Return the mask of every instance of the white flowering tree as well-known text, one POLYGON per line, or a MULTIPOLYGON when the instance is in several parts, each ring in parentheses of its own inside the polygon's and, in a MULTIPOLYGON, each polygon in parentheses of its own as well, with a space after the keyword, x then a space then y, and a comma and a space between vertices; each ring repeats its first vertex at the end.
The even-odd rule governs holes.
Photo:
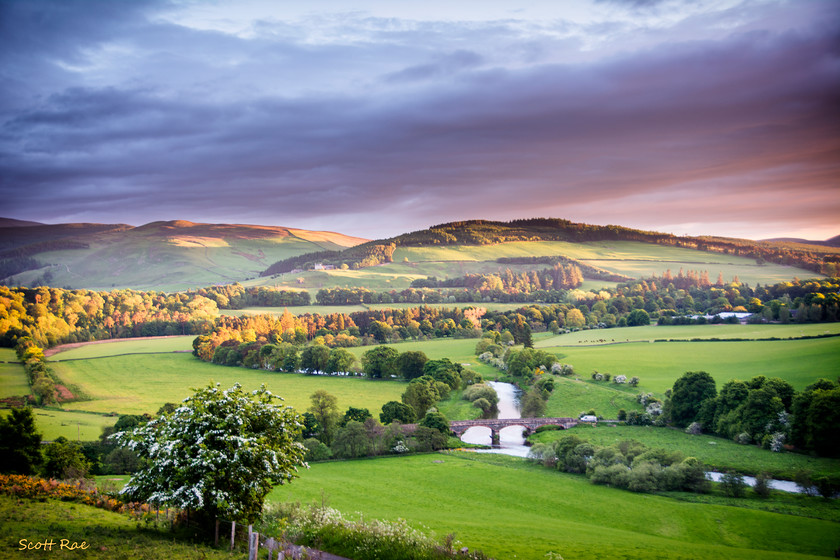
POLYGON ((295 441, 302 427, 297 413, 290 407, 275 403, 283 400, 263 387, 248 393, 237 384, 225 391, 217 384, 198 390, 177 409, 131 431, 119 432, 113 436, 119 444, 135 451, 143 459, 144 467, 131 478, 121 493, 130 499, 182 508, 208 517, 253 523, 259 518, 266 494, 276 485, 288 482, 295 478, 298 466, 304 466, 305 447, 295 441))

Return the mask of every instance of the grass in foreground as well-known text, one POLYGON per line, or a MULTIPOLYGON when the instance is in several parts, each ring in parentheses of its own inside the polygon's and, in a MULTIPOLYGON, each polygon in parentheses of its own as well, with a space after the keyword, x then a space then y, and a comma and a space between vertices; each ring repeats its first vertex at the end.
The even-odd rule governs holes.
POLYGON ((840 472, 840 460, 793 453, 776 453, 751 445, 741 445, 729 440, 708 435, 690 435, 681 430, 648 426, 622 426, 599 424, 594 427, 590 425, 579 425, 567 431, 548 431, 533 435, 528 439, 534 443, 547 443, 571 434, 579 437, 599 446, 608 446, 624 440, 634 439, 651 448, 662 448, 671 451, 678 450, 688 457, 692 455, 715 470, 723 471, 730 470, 752 475, 764 472, 770 474, 774 478, 792 480, 797 470, 803 469, 812 471, 816 474, 835 474, 840 472))
POLYGON ((174 560, 212 560, 226 558, 241 558, 246 554, 242 551, 232 553, 201 544, 192 543, 181 535, 176 540, 176 535, 167 531, 160 531, 138 528, 138 522, 130 519, 128 515, 111 512, 85 505, 54 500, 40 501, 13 498, 2 494, 0 498, 0 517, 3 529, 0 538, 0 558, 65 558, 70 559, 107 558, 111 560, 159 560, 164 558, 174 560), (21 539, 34 543, 52 540, 55 544, 48 550, 19 550, 21 539), (87 543, 88 549, 60 549, 62 539, 66 539, 68 548, 71 543, 87 543))
POLYGON ((515 458, 464 453, 454 453, 315 464, 290 485, 277 487, 268 500, 312 502, 326 500, 329 505, 346 513, 382 519, 406 519, 410 525, 441 535, 452 533, 464 543, 497 558, 544 559, 550 553, 562 555, 563 560, 637 558, 681 559, 711 558, 730 559, 791 559, 832 555, 840 538, 840 523, 720 505, 683 502, 660 496, 637 494, 589 484, 585 478, 556 472, 515 458))

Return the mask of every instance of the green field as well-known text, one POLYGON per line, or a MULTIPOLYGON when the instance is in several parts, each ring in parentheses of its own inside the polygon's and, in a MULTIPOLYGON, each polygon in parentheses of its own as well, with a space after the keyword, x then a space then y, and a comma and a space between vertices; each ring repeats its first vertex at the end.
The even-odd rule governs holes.
POLYGON ((588 378, 593 370, 614 375, 639 376, 639 390, 661 393, 672 387, 675 380, 685 372, 702 370, 708 372, 716 381, 719 387, 733 379, 747 380, 758 375, 781 378, 791 383, 796 390, 801 390, 819 378, 836 379, 840 373, 840 337, 821 339, 773 341, 705 342, 635 342, 603 346, 561 347, 545 347, 545 351, 554 352, 564 362, 574 366, 577 377, 588 378))
POLYGON ((713 470, 723 471, 732 470, 752 475, 764 472, 778 479, 793 479, 797 470, 804 469, 826 474, 840 472, 840 460, 792 453, 776 453, 751 445, 741 445, 729 440, 708 435, 690 435, 681 430, 648 426, 623 426, 608 424, 587 425, 581 424, 569 430, 563 431, 549 431, 531 435, 528 439, 534 443, 540 442, 545 443, 572 434, 599 446, 609 446, 624 440, 637 440, 651 448, 661 448, 671 450, 679 450, 687 457, 695 457, 707 465, 713 470))
POLYGON ((192 343, 195 338, 192 334, 185 336, 159 337, 144 339, 116 339, 64 349, 57 347, 53 350, 60 350, 50 356, 49 360, 54 362, 60 361, 104 357, 109 357, 126 354, 138 354, 163 353, 192 351, 192 343))
POLYGON ((719 338, 724 339, 741 338, 745 339, 792 338, 833 334, 840 334, 840 323, 821 323, 817 324, 765 324, 761 325, 719 324, 672 326, 655 326, 585 330, 554 336, 542 334, 535 338, 534 346, 538 348, 555 347, 577 347, 583 345, 599 345, 617 342, 649 342, 657 340, 682 340, 719 338))
POLYGON ((113 426, 118 418, 114 416, 107 416, 95 413, 71 411, 52 408, 33 408, 37 429, 41 432, 45 441, 51 441, 61 436, 73 441, 93 441, 98 440, 103 428, 113 426))
POLYGON ((30 387, 22 364, 17 362, 18 359, 13 349, 5 348, 0 348, 0 399, 16 396, 28 395, 30 392, 30 387))
POLYGON ((190 354, 142 354, 54 363, 53 368, 66 384, 79 386, 92 400, 67 403, 64 408, 96 412, 117 412, 127 414, 154 413, 166 402, 179 402, 193 393, 190 389, 205 386, 211 382, 217 382, 227 388, 238 382, 247 389, 257 389, 263 382, 273 392, 283 397, 286 403, 302 412, 310 405, 309 396, 318 389, 323 389, 336 396, 341 410, 353 406, 378 412, 382 405, 391 400, 398 400, 405 387, 403 382, 379 382, 356 378, 328 377, 278 373, 243 368, 227 367, 201 362, 190 354))
POLYGON ((500 559, 541 559, 562 556, 563 560, 651 558, 656 559, 793 559, 832 555, 840 539, 840 523, 728 506, 689 503, 658 496, 631 493, 591 484, 583 477, 564 474, 514 458, 456 453, 315 464, 290 485, 277 487, 268 498, 272 501, 325 502, 346 513, 381 519, 406 519, 413 527, 425 527, 440 537, 453 533, 462 543, 500 559))
POLYGON ((195 544, 182 534, 178 540, 167 530, 154 531, 140 529, 137 521, 127 515, 107 511, 86 505, 55 500, 42 501, 17 499, 0 494, 0 517, 3 529, 0 539, 0 559, 34 558, 82 559, 99 558, 143 560, 216 560, 245 557, 247 553, 241 550, 232 553, 202 544, 195 544), (52 540, 55 544, 47 550, 20 550, 20 539, 26 539, 26 544, 52 540), (60 549, 61 539, 66 539, 68 548, 72 543, 87 543, 87 549, 64 550, 60 549))

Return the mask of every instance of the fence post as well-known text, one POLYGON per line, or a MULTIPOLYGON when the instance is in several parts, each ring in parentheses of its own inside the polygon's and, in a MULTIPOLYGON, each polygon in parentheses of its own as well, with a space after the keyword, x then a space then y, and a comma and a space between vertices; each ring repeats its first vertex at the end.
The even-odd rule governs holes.
POLYGON ((255 532, 251 532, 249 542, 249 553, 248 560, 257 560, 259 545, 259 533, 255 532))
POLYGON ((231 535, 231 542, 230 547, 231 551, 233 551, 235 542, 235 534, 236 522, 232 520, 231 535))
POLYGON ((218 547, 219 541, 219 528, 220 522, 218 516, 215 520, 214 544, 215 547, 218 547))
POLYGON ((274 550, 276 546, 275 538, 271 537, 266 540, 265 546, 268 550, 268 560, 272 560, 274 550))

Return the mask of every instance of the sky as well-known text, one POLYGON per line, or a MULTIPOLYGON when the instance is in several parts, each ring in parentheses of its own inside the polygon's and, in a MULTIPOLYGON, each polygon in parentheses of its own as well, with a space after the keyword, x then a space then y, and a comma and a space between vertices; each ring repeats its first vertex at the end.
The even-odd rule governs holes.
POLYGON ((388 237, 454 220, 553 217, 594 224, 611 224, 683 235, 718 235, 756 239, 783 237, 825 239, 840 234, 840 0, 422 0, 228 0, 0 0, 0 213, 2 217, 50 223, 85 222, 142 224, 161 220, 272 225, 338 232, 368 238, 388 237))

